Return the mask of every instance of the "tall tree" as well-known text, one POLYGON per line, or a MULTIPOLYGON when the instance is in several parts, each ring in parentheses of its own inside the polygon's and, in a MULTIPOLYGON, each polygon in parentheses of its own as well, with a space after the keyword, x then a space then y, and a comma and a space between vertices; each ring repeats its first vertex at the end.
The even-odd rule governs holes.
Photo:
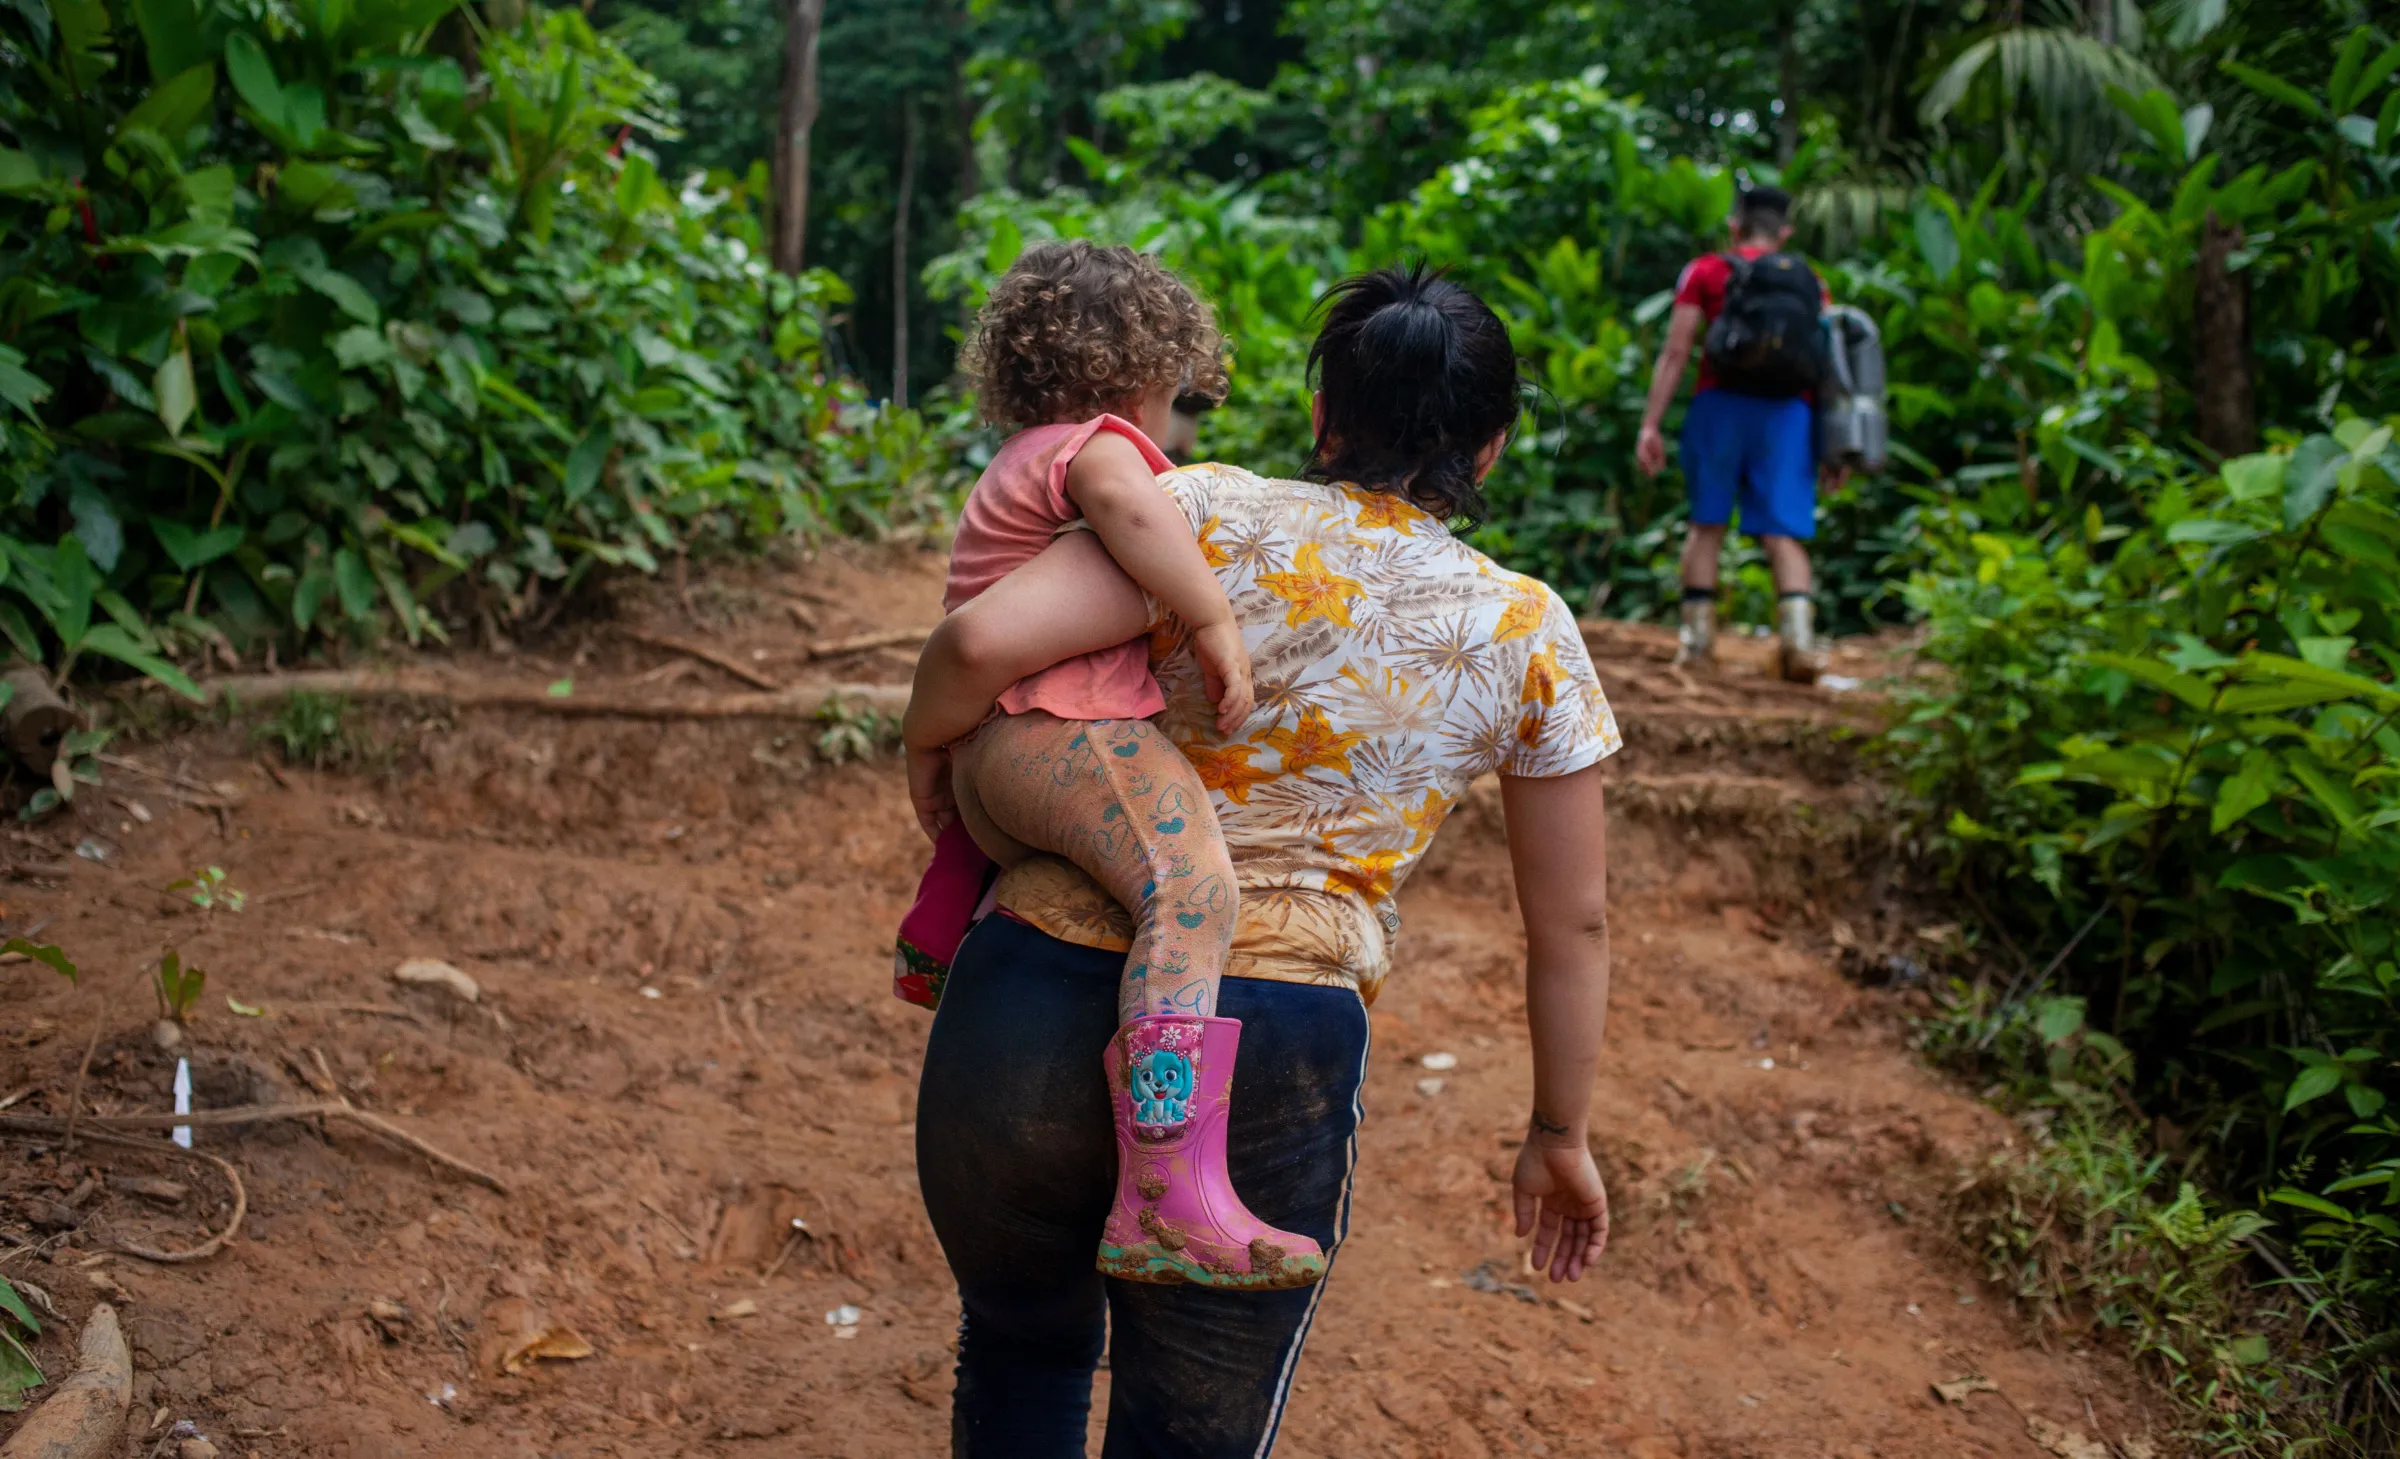
POLYGON ((895 197, 892 245, 892 287, 895 306, 892 312, 892 399, 894 404, 905 408, 909 403, 910 307, 912 276, 910 265, 910 222, 919 151, 919 121, 915 97, 902 99, 901 148, 895 197))
POLYGON ((810 134, 818 112, 818 54, 825 0, 787 0, 781 103, 772 153, 776 201, 772 264, 780 272, 797 275, 805 265, 809 194, 810 134))

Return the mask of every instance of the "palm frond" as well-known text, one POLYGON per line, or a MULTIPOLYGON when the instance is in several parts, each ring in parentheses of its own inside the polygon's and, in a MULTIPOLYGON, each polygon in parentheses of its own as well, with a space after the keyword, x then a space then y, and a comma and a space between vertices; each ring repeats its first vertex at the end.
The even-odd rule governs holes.
POLYGON ((2108 87, 2119 86, 2136 95, 2161 83, 2151 67, 2125 47, 2106 44, 2070 28, 2026 26, 1997 31, 1972 42, 1933 80, 1920 104, 1920 116, 1928 126, 1938 126, 1954 114, 1968 112, 1971 100, 1973 114, 1999 114, 2027 105, 2045 124, 2066 132, 2113 115, 2107 99, 2108 87))

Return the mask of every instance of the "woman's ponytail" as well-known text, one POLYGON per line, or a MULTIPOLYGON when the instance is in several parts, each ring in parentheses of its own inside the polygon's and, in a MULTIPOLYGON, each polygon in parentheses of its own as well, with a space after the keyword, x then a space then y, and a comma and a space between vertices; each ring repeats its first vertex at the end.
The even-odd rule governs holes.
POLYGON ((1397 494, 1430 513, 1448 519, 1482 520, 1487 510, 1476 479, 1475 463, 1485 445, 1516 422, 1521 394, 1513 348, 1504 325, 1477 296, 1421 264, 1360 274, 1336 284, 1321 303, 1326 321, 1310 352, 1309 369, 1325 400, 1324 420, 1305 475, 1397 494))

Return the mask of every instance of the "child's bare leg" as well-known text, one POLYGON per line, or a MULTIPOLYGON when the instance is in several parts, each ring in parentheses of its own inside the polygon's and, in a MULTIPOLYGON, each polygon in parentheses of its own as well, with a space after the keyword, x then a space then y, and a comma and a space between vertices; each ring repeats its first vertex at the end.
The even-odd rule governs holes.
POLYGON ((1064 856, 1092 876, 1133 914, 1134 936, 1120 993, 1120 1019, 1162 1014, 1213 1016, 1237 909, 1234 875, 1207 792, 1175 744, 1143 720, 1065 721, 1039 712, 1008 716, 985 726, 961 752, 958 767, 961 814, 985 852, 1006 865, 1031 847, 1064 856))

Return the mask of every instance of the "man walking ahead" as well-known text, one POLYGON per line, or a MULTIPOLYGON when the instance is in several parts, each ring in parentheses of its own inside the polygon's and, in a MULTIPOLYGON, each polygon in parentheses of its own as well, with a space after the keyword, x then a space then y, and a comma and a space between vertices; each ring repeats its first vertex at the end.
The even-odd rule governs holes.
POLYGON ((1682 272, 1637 442, 1636 465, 1653 477, 1667 464, 1662 420, 1681 383, 1695 343, 1705 337, 1696 395, 1684 421, 1682 448, 1690 502, 1689 528, 1681 564, 1683 661, 1706 661, 1713 653, 1719 562, 1725 532, 1738 499, 1743 529, 1764 544, 1777 588, 1781 673, 1795 682, 1814 682, 1826 662, 1814 632, 1811 567, 1805 546, 1815 531, 1816 489, 1813 394, 1825 375, 1821 317, 1827 298, 1820 280, 1797 256, 1780 251, 1791 234, 1788 193, 1763 186, 1744 192, 1730 220, 1731 249, 1695 259, 1682 272))

